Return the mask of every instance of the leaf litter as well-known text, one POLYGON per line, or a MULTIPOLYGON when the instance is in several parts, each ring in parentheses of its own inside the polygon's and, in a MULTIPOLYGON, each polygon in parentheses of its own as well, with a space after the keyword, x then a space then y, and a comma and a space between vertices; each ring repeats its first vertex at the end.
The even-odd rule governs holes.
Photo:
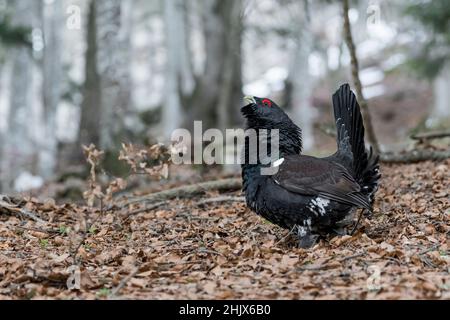
MULTIPOLYGON (((374 209, 374 215, 363 220, 355 235, 322 240, 314 248, 307 250, 297 248, 294 236, 250 212, 241 201, 198 203, 198 199, 169 201, 153 209, 146 210, 139 203, 125 209, 96 209, 70 204, 58 204, 52 200, 41 202, 34 198, 21 200, 20 207, 38 217, 38 221, 8 212, 0 211, 0 299, 450 299, 449 255, 450 207, 450 160, 442 162, 429 162, 405 165, 386 165, 382 167, 383 178, 374 209), (80 289, 69 290, 67 286, 74 265, 79 272, 80 289), (127 216, 127 211, 138 212, 127 216)), ((222 194, 211 192, 202 197, 206 199, 219 196, 240 197, 240 192, 222 194)), ((90 194, 89 201, 94 203, 94 197, 90 194)))

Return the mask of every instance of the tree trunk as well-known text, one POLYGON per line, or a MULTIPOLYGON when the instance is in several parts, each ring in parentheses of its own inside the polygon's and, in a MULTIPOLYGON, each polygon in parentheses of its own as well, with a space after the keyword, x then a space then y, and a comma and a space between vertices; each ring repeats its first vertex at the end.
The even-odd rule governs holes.
MULTIPOLYGON (((9 104, 9 96, 10 98, 9 89, 9 80, 11 76, 11 70, 12 68, 9 62, 0 65, 0 110, 4 111, 8 108, 9 104)), ((1 123, 0 124, 0 177, 3 177, 3 166, 6 137, 6 130, 4 130, 8 122, 0 119, 1 123)), ((2 183, 0 183, 0 193, 2 193, 3 189, 2 183)))
POLYGON ((91 0, 88 15, 86 40, 87 46, 85 68, 85 82, 83 88, 83 101, 81 107, 81 111, 80 128, 77 141, 73 148, 70 163, 77 164, 83 159, 83 155, 81 146, 91 144, 100 145, 100 129, 99 125, 101 116, 101 111, 100 78, 97 69, 97 52, 98 48, 97 43, 96 3, 95 0, 91 0))
MULTIPOLYGON (((31 170, 33 152, 34 148, 30 140, 29 131, 28 132, 32 104, 31 106, 32 71, 33 65, 30 48, 20 46, 11 48, 9 52, 12 62, 12 69, 10 83, 9 112, 6 138, 3 145, 2 172, 2 191, 7 192, 12 190, 14 181, 22 171, 31 170)), ((32 27, 32 15, 34 12, 31 7, 36 3, 25 0, 17 0, 12 2, 13 10, 11 25, 13 27, 32 27)))
POLYGON ((313 37, 309 19, 308 5, 306 4, 297 24, 296 29, 298 30, 297 43, 292 60, 292 67, 290 68, 289 81, 291 89, 291 94, 289 103, 292 109, 293 117, 294 121, 301 127, 302 131, 303 147, 305 151, 311 150, 314 145, 314 136, 313 132, 314 126, 315 110, 312 105, 312 100, 313 80, 309 70, 309 57, 313 50, 313 37))
POLYGON ((45 139, 40 149, 39 160, 39 174, 45 178, 49 178, 54 174, 57 158, 57 146, 58 146, 56 134, 56 115, 58 106, 62 93, 62 80, 63 74, 61 56, 62 37, 61 31, 64 26, 64 22, 62 18, 64 15, 62 1, 55 1, 44 5, 44 10, 43 15, 45 44, 43 66, 43 111, 45 130, 45 139))
POLYGON ((242 84, 241 73, 241 35, 242 27, 241 18, 242 0, 227 1, 213 0, 203 0, 203 16, 206 59, 204 72, 199 81, 191 103, 193 110, 190 121, 195 120, 203 120, 203 128, 227 127, 239 120, 239 106, 242 99, 241 88, 242 84))
POLYGON ((186 4, 184 0, 166 0, 164 3, 167 51, 168 60, 166 69, 165 98, 162 119, 163 134, 165 139, 170 138, 171 133, 182 125, 183 113, 185 111, 182 105, 183 101, 182 97, 191 95, 195 86, 195 82, 192 70, 192 63, 190 54, 189 37, 187 22, 186 4))
POLYGON ((367 101, 364 97, 362 89, 362 86, 359 75, 359 63, 357 58, 355 45, 353 41, 351 26, 349 19, 349 0, 343 0, 343 8, 344 26, 345 40, 350 52, 352 69, 352 75, 354 80, 359 102, 361 109, 365 127, 366 131, 366 136, 369 143, 372 147, 375 153, 378 154, 380 153, 380 148, 372 123, 371 116, 367 101))
POLYGON ((90 0, 87 28, 87 45, 85 71, 85 82, 83 88, 83 99, 81 110, 80 128, 77 141, 71 152, 70 163, 78 164, 83 160, 82 145, 94 144, 105 150, 113 150, 120 146, 121 142, 127 139, 126 119, 131 111, 131 81, 129 67, 131 53, 130 50, 131 46, 130 39, 132 0, 124 0, 100 1, 90 0))
POLYGON ((131 110, 131 82, 129 68, 130 58, 130 45, 131 47, 129 24, 127 23, 124 8, 130 9, 127 2, 132 0, 110 0, 108 1, 96 1, 95 5, 97 36, 97 69, 100 82, 100 92, 101 96, 100 101, 100 147, 107 150, 115 149, 125 137, 126 125, 125 121, 131 110))
POLYGON ((241 15, 242 5, 240 1, 235 1, 235 3, 231 6, 226 28, 229 32, 226 42, 226 54, 222 73, 221 86, 218 104, 218 128, 224 130, 237 123, 239 118, 235 116, 239 115, 239 103, 242 99, 241 88, 242 88, 241 65, 241 38, 242 26, 241 15))
POLYGON ((441 71, 437 78, 434 81, 434 106, 431 114, 429 119, 432 126, 435 122, 438 124, 443 121, 449 121, 450 117, 450 64, 447 64, 441 71))

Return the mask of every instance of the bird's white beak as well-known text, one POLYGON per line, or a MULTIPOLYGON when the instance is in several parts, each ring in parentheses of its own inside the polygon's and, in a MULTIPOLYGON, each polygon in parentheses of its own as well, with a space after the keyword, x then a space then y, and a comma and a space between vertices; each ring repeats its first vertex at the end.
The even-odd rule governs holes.
POLYGON ((245 96, 244 98, 244 102, 248 104, 256 104, 256 101, 254 97, 252 96, 245 96))

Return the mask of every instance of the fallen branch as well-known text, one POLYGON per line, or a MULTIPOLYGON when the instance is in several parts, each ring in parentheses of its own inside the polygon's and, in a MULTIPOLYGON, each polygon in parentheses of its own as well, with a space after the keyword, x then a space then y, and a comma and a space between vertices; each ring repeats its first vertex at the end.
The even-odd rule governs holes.
POLYGON ((148 212, 150 211, 158 208, 165 204, 165 202, 159 202, 149 206, 145 206, 142 208, 126 213, 127 214, 123 217, 126 219, 127 219, 132 216, 135 215, 142 213, 148 212))
POLYGON ((198 253, 204 253, 209 254, 216 255, 224 257, 226 257, 225 255, 217 251, 204 248, 201 248, 195 251, 198 253))
POLYGON ((437 132, 432 132, 418 133, 411 136, 411 139, 416 140, 422 141, 429 140, 440 139, 450 137, 450 131, 435 131, 437 132))
POLYGON ((127 200, 118 207, 123 208, 130 205, 135 204, 152 204, 158 202, 171 200, 176 199, 182 199, 191 198, 195 196, 203 194, 209 191, 234 191, 242 189, 242 184, 241 179, 236 178, 234 179, 226 179, 195 184, 193 185, 185 186, 167 190, 143 196, 135 197, 127 200))
POLYGON ((426 161, 441 161, 450 158, 450 150, 445 151, 425 150, 413 150, 413 151, 402 153, 385 153, 381 154, 380 158, 381 162, 388 163, 414 163, 426 161))
POLYGON ((221 196, 223 197, 219 197, 208 199, 204 199, 197 202, 196 201, 196 205, 214 204, 218 203, 231 202, 245 202, 245 198, 243 197, 237 197, 225 196, 221 196))
POLYGON ((420 255, 424 255, 432 251, 438 250, 441 245, 442 244, 436 244, 429 248, 427 248, 418 253, 417 255, 422 256, 420 255))
POLYGON ((170 250, 176 251, 191 252, 195 252, 200 254, 204 253, 207 254, 218 255, 223 257, 227 257, 225 255, 217 251, 205 248, 200 248, 191 247, 187 248, 174 248, 170 250))
POLYGON ((329 269, 334 268, 336 268, 336 266, 331 265, 328 265, 328 261, 329 262, 334 258, 329 258, 320 265, 305 265, 301 266, 296 270, 301 271, 317 271, 329 269))
POLYGON ((191 211, 185 211, 181 213, 179 213, 175 216, 185 218, 189 221, 193 220, 206 221, 215 221, 219 219, 218 217, 208 217, 194 216, 189 212, 191 211))
POLYGON ((6 201, 10 198, 4 195, 0 195, 0 208, 13 213, 16 213, 24 217, 32 220, 38 223, 42 224, 46 224, 46 221, 42 220, 41 218, 37 217, 37 215, 25 209, 19 207, 19 206, 6 201))
POLYGON ((361 257, 366 255, 366 253, 362 252, 364 253, 359 253, 349 256, 342 258, 344 259, 339 260, 340 263, 342 263, 346 261, 361 257))
MULTIPOLYGON (((446 151, 424 150, 414 150, 409 152, 389 153, 381 153, 380 158, 381 162, 388 163, 413 163, 427 161, 441 161, 450 158, 450 150, 446 151)), ((412 136, 411 135, 411 139, 416 140, 423 142, 434 139, 438 139, 448 137, 450 137, 450 132, 436 132, 434 133, 427 133, 419 134, 412 136)), ((335 138, 336 137, 336 133, 335 129, 328 126, 322 126, 317 127, 319 130, 328 136, 335 138)))
POLYGON ((58 230, 47 230, 39 228, 31 228, 19 226, 17 226, 15 227, 21 230, 28 231, 30 231, 44 234, 51 235, 55 235, 60 234, 60 231, 58 230))

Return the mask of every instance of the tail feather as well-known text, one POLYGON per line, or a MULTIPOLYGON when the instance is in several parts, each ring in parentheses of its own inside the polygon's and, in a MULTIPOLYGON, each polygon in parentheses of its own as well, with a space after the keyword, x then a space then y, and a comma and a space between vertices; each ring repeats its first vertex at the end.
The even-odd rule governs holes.
POLYGON ((370 202, 372 203, 374 199, 373 196, 378 188, 378 183, 381 176, 379 168, 379 159, 380 159, 379 155, 373 155, 373 148, 370 148, 367 164, 364 170, 363 169, 362 177, 359 181, 359 183, 362 187, 364 193, 369 195, 370 202))
POLYGON ((333 104, 336 122, 338 127, 337 134, 337 140, 339 152, 346 155, 346 157, 352 159, 348 165, 353 172, 354 177, 361 187, 363 192, 370 197, 376 192, 380 176, 379 171, 378 157, 374 155, 372 149, 367 152, 364 141, 364 126, 360 108, 355 95, 350 89, 349 85, 345 83, 333 96, 333 104), (351 149, 351 157, 348 156, 351 149))

